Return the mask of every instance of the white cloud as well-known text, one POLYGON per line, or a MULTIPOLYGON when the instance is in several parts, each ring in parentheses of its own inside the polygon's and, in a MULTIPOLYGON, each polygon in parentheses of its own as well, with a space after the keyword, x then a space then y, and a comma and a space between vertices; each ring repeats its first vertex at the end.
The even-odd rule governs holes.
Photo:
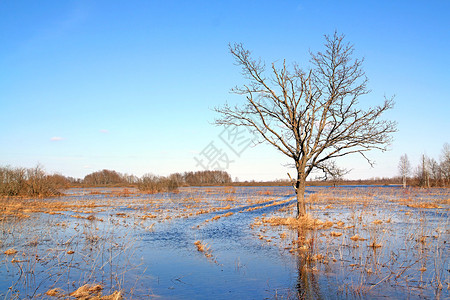
POLYGON ((51 137, 50 140, 53 141, 60 141, 65 139, 63 137, 59 137, 55 136, 56 137, 51 137))
POLYGON ((109 133, 109 130, 105 129, 101 129, 100 131, 101 133, 105 133, 105 134, 109 133))

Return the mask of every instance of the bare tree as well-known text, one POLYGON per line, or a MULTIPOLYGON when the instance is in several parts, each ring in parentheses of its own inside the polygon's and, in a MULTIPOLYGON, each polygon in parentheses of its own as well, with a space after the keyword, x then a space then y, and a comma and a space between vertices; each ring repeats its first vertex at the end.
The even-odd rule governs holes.
POLYGON ((366 152, 372 149, 385 150, 391 140, 390 134, 396 131, 396 122, 381 119, 383 113, 393 107, 393 99, 386 99, 382 105, 365 109, 358 107, 359 97, 369 93, 366 76, 362 68, 362 60, 352 58, 353 46, 344 42, 344 36, 336 34, 332 36, 325 36, 325 52, 310 53, 311 68, 305 71, 295 64, 291 69, 284 60, 279 67, 273 62, 268 73, 264 63, 259 59, 253 59, 250 52, 244 48, 242 44, 234 44, 229 47, 247 82, 242 86, 231 89, 234 93, 245 96, 246 100, 243 105, 216 107, 215 111, 221 115, 214 122, 218 125, 248 126, 260 139, 256 143, 267 142, 294 161, 297 174, 294 186, 297 195, 297 213, 299 217, 306 213, 304 197, 306 179, 314 169, 332 174, 333 159, 358 152, 372 165, 372 161, 366 156, 366 152))
POLYGON ((328 180, 332 181, 334 188, 338 182, 343 180, 345 175, 347 175, 352 170, 348 170, 344 168, 339 167, 334 160, 330 161, 329 161, 326 172, 322 173, 325 175, 321 176, 317 176, 317 179, 321 179, 326 181, 328 180))
POLYGON ((450 182, 450 144, 446 143, 445 143, 443 147, 442 152, 440 158, 440 167, 442 174, 442 178, 444 182, 444 185, 448 185, 450 182))
POLYGON ((42 166, 38 165, 36 167, 27 169, 22 168, 0 167, 0 196, 17 196, 40 197, 61 195, 59 189, 67 187, 67 179, 61 175, 47 175, 42 166))
POLYGON ((440 166, 437 161, 433 158, 429 158, 428 163, 428 170, 430 179, 433 181, 434 185, 435 186, 439 186, 442 176, 442 174, 440 166))
POLYGON ((429 178, 430 180, 429 167, 429 163, 430 159, 424 154, 421 156, 421 160, 416 170, 416 177, 418 181, 420 186, 429 188, 430 187, 430 183, 429 178))
POLYGON ((405 154, 400 157, 399 165, 398 166, 399 172, 402 178, 403 184, 403 188, 406 188, 406 178, 410 175, 411 169, 411 165, 409 160, 407 154, 405 154))

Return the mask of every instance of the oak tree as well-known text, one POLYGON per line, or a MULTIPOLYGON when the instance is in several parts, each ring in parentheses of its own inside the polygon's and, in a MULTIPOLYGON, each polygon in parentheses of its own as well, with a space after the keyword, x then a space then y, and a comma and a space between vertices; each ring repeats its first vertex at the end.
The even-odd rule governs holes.
POLYGON ((273 62, 268 69, 262 59, 254 59, 249 51, 240 43, 230 45, 229 49, 236 62, 241 68, 246 81, 243 85, 233 88, 232 92, 246 97, 242 104, 233 106, 227 104, 214 109, 221 116, 214 121, 217 125, 249 127, 259 138, 255 143, 266 142, 291 159, 297 172, 294 185, 297 196, 297 214, 302 217, 306 212, 304 194, 307 177, 315 170, 320 170, 326 173, 332 173, 335 165, 333 160, 351 154, 361 154, 370 164, 374 163, 365 155, 367 151, 374 149, 386 150, 391 140, 391 133, 396 132, 396 123, 382 118, 384 113, 393 107, 393 98, 387 99, 379 106, 363 108, 359 105, 360 97, 370 92, 367 87, 368 81, 362 68, 363 60, 353 58, 354 47, 344 41, 344 36, 336 33, 330 36, 325 36, 324 51, 315 53, 310 52, 310 67, 302 68, 295 64, 289 67, 285 60, 278 64, 273 62))

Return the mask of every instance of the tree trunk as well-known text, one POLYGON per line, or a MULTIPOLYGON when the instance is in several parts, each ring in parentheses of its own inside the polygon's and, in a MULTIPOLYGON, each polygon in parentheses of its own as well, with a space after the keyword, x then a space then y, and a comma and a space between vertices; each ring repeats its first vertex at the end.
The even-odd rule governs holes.
POLYGON ((306 213, 305 197, 304 196, 306 183, 305 182, 305 178, 299 174, 299 176, 296 183, 297 203, 297 218, 304 216, 306 213))
POLYGON ((403 188, 406 188, 406 176, 403 176, 403 188))

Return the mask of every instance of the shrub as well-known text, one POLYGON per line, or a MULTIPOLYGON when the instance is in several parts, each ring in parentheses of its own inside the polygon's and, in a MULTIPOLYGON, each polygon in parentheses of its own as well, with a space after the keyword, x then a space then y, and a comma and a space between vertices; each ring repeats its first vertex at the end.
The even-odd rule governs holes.
POLYGON ((161 176, 157 176, 150 174, 146 174, 138 181, 138 186, 139 190, 151 193, 166 192, 173 192, 177 190, 179 186, 179 182, 175 178, 169 177, 169 178, 161 176))
POLYGON ((62 188, 61 182, 56 181, 54 175, 48 176, 39 165, 34 168, 27 169, 23 168, 0 167, 0 196, 21 196, 42 197, 60 195, 59 189, 62 188))

